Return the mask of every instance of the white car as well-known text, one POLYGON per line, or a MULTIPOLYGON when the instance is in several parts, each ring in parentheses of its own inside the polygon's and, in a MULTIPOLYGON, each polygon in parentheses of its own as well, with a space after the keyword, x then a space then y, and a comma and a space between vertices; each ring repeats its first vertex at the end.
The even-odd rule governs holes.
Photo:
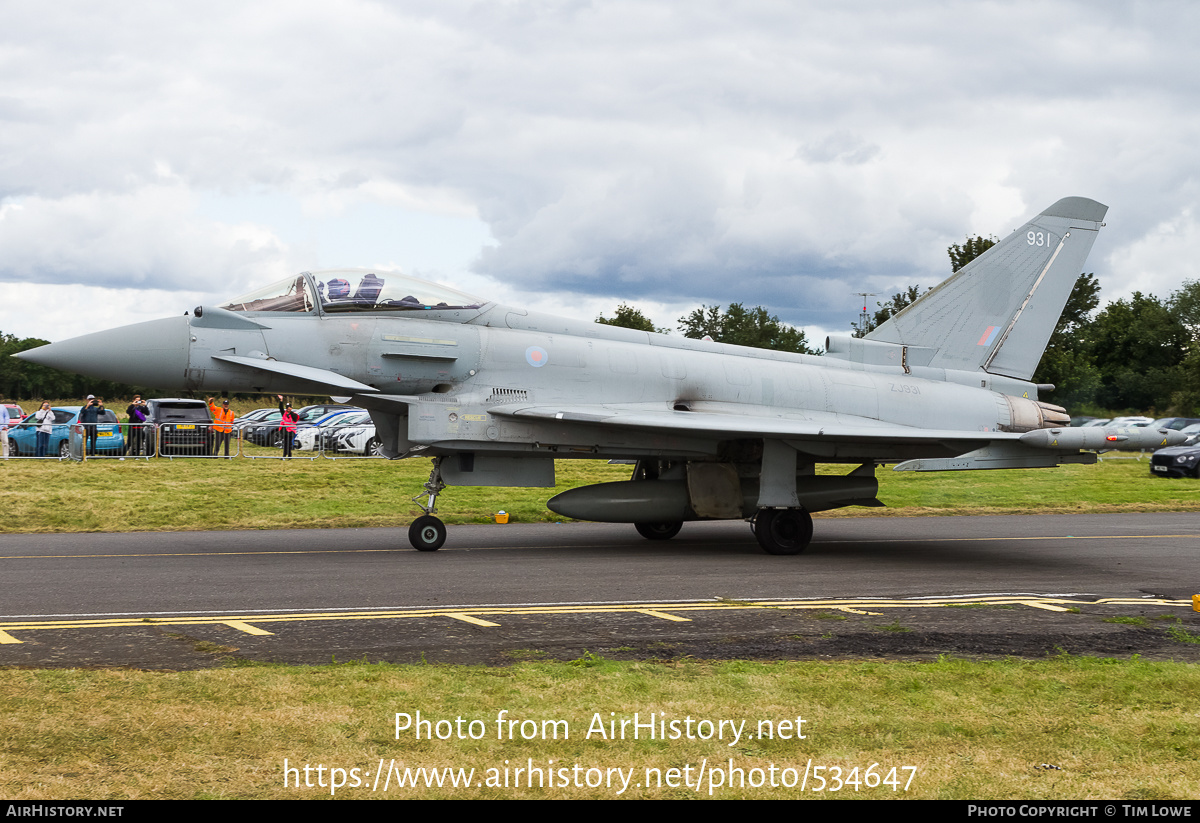
POLYGON ((362 409, 351 414, 340 415, 328 424, 322 427, 320 444, 323 451, 328 453, 338 451, 337 445, 340 441, 344 432, 371 423, 370 413, 362 409))
POLYGON ((1126 416, 1114 418, 1106 425, 1111 426, 1138 427, 1144 427, 1153 422, 1153 419, 1145 416, 1126 416))
POLYGON ((349 415, 366 414, 365 410, 357 408, 348 408, 332 412, 319 418, 311 423, 300 423, 293 441, 293 451, 317 451, 320 445, 321 438, 330 427, 336 425, 337 421, 349 415))
POLYGON ((356 454, 372 457, 382 456, 381 449, 381 442, 377 436, 374 424, 368 421, 358 425, 346 427, 333 434, 333 448, 327 450, 356 454))

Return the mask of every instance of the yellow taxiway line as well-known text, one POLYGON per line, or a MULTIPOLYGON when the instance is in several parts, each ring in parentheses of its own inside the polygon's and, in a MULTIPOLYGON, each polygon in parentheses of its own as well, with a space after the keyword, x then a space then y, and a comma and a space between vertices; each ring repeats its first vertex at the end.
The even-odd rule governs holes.
POLYGON ((261 628, 259 624, 308 622, 448 618, 487 628, 502 626, 494 621, 507 616, 600 615, 635 614, 677 622, 691 622, 680 613, 749 610, 830 610, 865 615, 878 615, 877 609, 941 608, 959 606, 1020 606, 1063 613, 1079 606, 1114 605, 1158 606, 1169 608, 1192 608, 1192 601, 1157 598, 1106 598, 1091 600, 1075 598, 1020 595, 925 597, 920 599, 864 598, 815 600, 689 601, 670 603, 578 604, 522 606, 489 606, 422 609, 332 611, 256 614, 123 616, 110 618, 35 620, 0 622, 0 644, 17 644, 23 642, 11 633, 51 630, 155 626, 222 625, 252 635, 273 636, 273 632, 261 628))

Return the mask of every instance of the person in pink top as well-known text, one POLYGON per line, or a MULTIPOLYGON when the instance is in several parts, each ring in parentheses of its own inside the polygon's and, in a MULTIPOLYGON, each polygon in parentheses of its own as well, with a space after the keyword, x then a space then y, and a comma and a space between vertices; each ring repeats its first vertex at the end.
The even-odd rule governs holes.
POLYGON ((279 402, 279 409, 281 413, 280 428, 283 432, 282 441, 283 457, 289 459, 292 455, 292 447, 297 429, 298 415, 292 408, 290 403, 285 403, 282 395, 277 395, 279 402))

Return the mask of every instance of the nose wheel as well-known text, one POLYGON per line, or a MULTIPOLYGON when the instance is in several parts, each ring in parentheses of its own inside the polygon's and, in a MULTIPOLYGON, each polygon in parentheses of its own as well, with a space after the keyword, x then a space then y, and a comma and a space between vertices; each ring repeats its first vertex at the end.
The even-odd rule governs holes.
POLYGON ((759 510, 752 523, 753 532, 760 545, 769 555, 795 555, 805 550, 811 541, 813 530, 811 515, 803 508, 775 509, 764 508, 759 510))
POLYGON ((409 529, 409 541, 416 550, 427 552, 437 551, 445 542, 447 535, 447 529, 444 523, 437 517, 430 515, 423 515, 414 520, 409 529))
POLYGON ((417 551, 428 552, 438 551, 446 541, 447 529, 444 523, 434 515, 436 511, 436 497, 446 487, 441 477, 440 468, 442 457, 434 459, 429 479, 423 486, 424 491, 412 499, 425 513, 416 519, 410 526, 408 536, 411 544, 417 551), (421 503, 422 498, 427 498, 425 503, 421 503))

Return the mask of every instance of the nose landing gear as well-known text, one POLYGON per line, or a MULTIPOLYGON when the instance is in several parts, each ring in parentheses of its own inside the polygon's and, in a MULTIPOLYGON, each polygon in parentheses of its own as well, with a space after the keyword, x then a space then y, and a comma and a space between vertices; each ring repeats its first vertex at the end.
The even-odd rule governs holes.
POLYGON ((442 456, 434 459, 429 479, 423 486, 424 491, 411 499, 426 513, 414 520, 410 526, 408 535, 411 545, 418 551, 429 552, 438 551, 446 541, 447 529, 444 523, 434 515, 436 511, 436 498, 445 487, 440 471, 442 456), (427 498, 425 503, 420 502, 422 498, 427 498))
POLYGON ((414 520, 409 529, 409 539, 411 544, 416 550, 428 552, 437 551, 445 542, 447 535, 447 529, 445 525, 439 518, 429 515, 423 515, 414 520))

